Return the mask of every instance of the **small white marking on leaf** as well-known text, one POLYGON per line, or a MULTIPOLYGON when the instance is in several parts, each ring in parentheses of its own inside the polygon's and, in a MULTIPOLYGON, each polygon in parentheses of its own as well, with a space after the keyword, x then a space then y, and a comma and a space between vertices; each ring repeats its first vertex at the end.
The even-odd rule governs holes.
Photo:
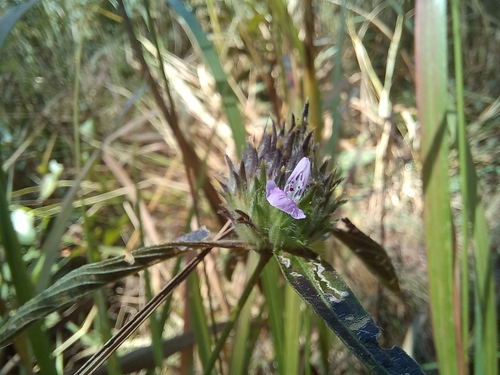
MULTIPOLYGON (((352 321, 347 324, 348 328, 353 331, 357 331, 362 330, 360 329, 366 326, 366 325, 370 323, 370 319, 372 319, 367 315, 364 316, 358 319, 352 321)), ((348 318, 344 319, 347 320, 347 319, 348 318)))
POLYGON ((286 268, 290 268, 291 267, 291 263, 289 258, 283 257, 285 256, 279 255, 281 256, 278 256, 280 263, 284 265, 286 268))
POLYGON ((340 303, 341 301, 341 299, 336 298, 334 295, 330 294, 325 294, 325 297, 329 303, 340 303))

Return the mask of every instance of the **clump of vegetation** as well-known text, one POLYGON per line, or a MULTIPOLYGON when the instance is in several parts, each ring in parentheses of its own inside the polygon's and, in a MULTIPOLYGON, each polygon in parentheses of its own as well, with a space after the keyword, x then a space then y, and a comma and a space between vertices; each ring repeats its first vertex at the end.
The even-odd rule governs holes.
MULTIPOLYGON (((498 149, 498 66, 495 62, 499 18, 488 1, 465 5, 452 0, 448 14, 444 4, 418 5, 398 1, 244 2, 76 2, 34 0, 20 5, 3 0, 0 22, 0 133, 2 176, 0 272, 0 335, 12 331, 0 356, 5 373, 21 367, 49 374, 73 371, 88 363, 89 356, 122 328, 189 262, 201 262, 183 288, 178 288, 108 361, 108 373, 139 371, 143 368, 175 368, 182 372, 215 367, 217 373, 361 373, 370 371, 358 361, 361 349, 341 335, 308 297, 328 294, 304 292, 294 272, 325 273, 359 298, 369 315, 357 315, 352 324, 362 321, 374 330, 364 336, 357 325, 356 338, 371 350, 400 345, 428 372, 444 374, 497 373, 498 344, 495 283, 500 232, 494 219, 500 210, 498 149), (106 277, 78 294, 56 294, 77 272, 83 285, 101 270, 106 277), (253 242, 240 235, 247 230, 257 242, 277 256, 264 270, 258 254, 248 251, 253 242), (273 155, 262 155, 257 145, 270 137, 273 155), (199 256, 184 250, 190 240, 192 248, 218 247, 199 256), (313 170, 303 186, 290 180, 309 169, 313 170), (317 217, 321 199, 329 210, 321 220, 317 217), (27 336, 15 336, 28 325, 24 313, 32 318, 27 336), (35 303, 49 293, 51 303, 41 308, 35 303), (139 353, 143 357, 139 367, 126 361, 139 353), (202 224, 220 236, 210 242, 202 224), (351 349, 332 336, 328 324, 351 349), (339 186, 333 178, 332 168, 343 181, 339 186), (308 116, 299 117, 308 100, 308 116), (302 194, 292 196, 290 188, 300 188, 302 194), (236 225, 239 235, 225 233, 236 225), (227 157, 238 166, 227 168, 227 157), (320 317, 305 307, 304 299, 320 317), (340 241, 325 238, 328 232, 340 241)), ((391 373, 386 361, 382 367, 367 363, 375 373, 391 373)))

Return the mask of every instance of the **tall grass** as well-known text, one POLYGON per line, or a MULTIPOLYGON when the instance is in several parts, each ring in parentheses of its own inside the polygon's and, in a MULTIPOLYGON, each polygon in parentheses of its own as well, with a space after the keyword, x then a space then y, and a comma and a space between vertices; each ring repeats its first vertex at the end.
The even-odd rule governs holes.
MULTIPOLYGON (((475 374, 497 374, 498 335, 495 287, 490 235, 476 167, 467 122, 472 122, 474 110, 467 98, 467 64, 462 64, 463 21, 459 10, 479 11, 455 0, 451 2, 451 21, 444 1, 407 3, 395 1, 249 2, 201 3, 180 1, 120 3, 120 11, 108 3, 93 3, 79 9, 85 18, 77 34, 66 35, 75 19, 56 16, 71 10, 71 5, 47 1, 42 9, 30 8, 38 2, 33 0, 7 11, 0 21, 0 47, 7 52, 0 61, 0 89, 17 97, 11 102, 5 94, 0 119, 15 138, 2 146, 3 168, 10 178, 2 176, 2 245, 13 281, 2 268, 2 285, 17 296, 17 305, 2 292, 2 322, 6 322, 7 310, 30 300, 34 284, 38 293, 46 289, 68 261, 94 249, 96 260, 136 246, 143 229, 147 240, 161 242, 205 223, 214 230, 223 225, 216 185, 225 172, 224 152, 235 159, 272 119, 289 122, 292 113, 299 115, 303 103, 309 98, 311 129, 320 145, 317 155, 330 155, 346 178, 344 195, 353 202, 345 210, 360 229, 369 231, 392 255, 407 299, 396 302, 366 279, 364 268, 336 245, 326 243, 320 250, 352 284, 385 330, 380 340, 402 342, 407 327, 427 297, 413 280, 425 278, 405 262, 425 244, 433 338, 439 374, 468 374, 471 363, 475 374), (45 147, 43 159, 59 159, 67 169, 52 198, 42 202, 34 200, 39 186, 18 176, 43 177, 35 170, 37 158, 45 147), (24 206, 37 216, 38 241, 27 248, 20 247, 10 226, 9 211, 15 206, 24 206), (420 235, 419 171, 423 180, 425 236, 410 244, 411 232, 420 235), (37 21, 47 40, 28 30, 28 20, 52 9, 47 21, 37 21), (65 132, 66 111, 73 114, 74 141, 65 132), (456 164, 460 171, 460 192, 450 191, 456 164), (40 77, 50 82, 38 92, 25 82, 37 82, 40 77), (449 22, 453 22, 453 59, 447 39, 449 22), (27 113, 19 123, 8 116, 19 108, 27 113), (92 133, 81 131, 86 119, 95 125, 92 133), (453 153, 455 128, 458 135, 458 160, 453 153), (50 72, 37 70, 37 63, 54 66, 50 72), (456 215, 456 196, 460 197, 461 216, 456 215), (28 259, 33 253, 41 259, 36 265, 28 259), (19 54, 27 61, 23 66, 14 58, 19 54), (57 77, 64 71, 74 72, 74 76, 57 77), (40 95, 43 105, 32 106, 40 95), (46 57, 58 55, 57 64, 46 57), (60 82, 75 82, 71 89, 60 82), (456 124, 449 111, 457 112, 456 124), (453 65, 454 78, 447 69, 453 65)), ((274 261, 267 265, 257 283, 262 266, 255 255, 241 255, 232 281, 219 270, 230 263, 219 249, 214 259, 218 270, 191 277, 184 295, 176 292, 135 338, 152 337, 153 362, 148 367, 175 363, 183 372, 236 373, 275 371, 281 374, 314 373, 361 373, 366 370, 338 343, 334 345, 327 326, 304 313, 302 299, 285 283, 274 261), (164 360, 163 338, 185 330, 194 329, 197 347, 177 360, 164 360), (229 320, 221 335, 210 328, 229 320)), ((103 339, 93 340, 96 332, 86 334, 73 350, 82 352, 88 342, 100 346, 105 337, 118 329, 127 309, 140 309, 141 303, 129 303, 136 295, 129 281, 118 303, 103 298, 111 292, 96 295, 94 303, 100 307, 96 325, 116 324, 103 329, 103 339)), ((57 374, 50 352, 54 347, 39 323, 14 342, 25 367, 33 367, 28 350, 30 344, 42 373, 57 374)), ((183 261, 144 274, 147 299, 151 299, 156 286, 177 273, 183 261)), ((435 353, 425 351, 428 325, 415 335, 413 353, 421 362, 433 362, 435 353)), ((71 356, 60 354, 58 369, 72 367, 71 356)), ((65 322, 63 332, 68 333, 74 322, 65 322)), ((499 30, 492 24, 489 34, 499 30)))
POLYGON ((448 105, 447 96, 447 52, 446 1, 431 3, 418 3, 416 7, 416 33, 415 38, 416 62, 416 83, 417 105, 422 126, 422 151, 425 206, 424 212, 425 220, 430 299, 431 303, 435 343, 439 360, 440 374, 457 374, 465 370, 461 352, 463 344, 458 330, 459 325, 455 313, 457 295, 454 280, 454 250, 453 225, 450 206, 448 148, 449 142, 447 116, 448 105))
POLYGON ((452 2, 457 113, 458 122, 447 123, 448 102, 447 41, 447 24, 446 1, 430 3, 418 2, 416 10, 416 44, 417 104, 423 128, 424 191, 425 197, 426 237, 429 271, 429 285, 435 340, 441 374, 468 374, 469 352, 469 278, 473 273, 473 288, 475 296, 474 347, 474 373, 498 373, 497 358, 498 345, 493 273, 491 267, 491 254, 488 230, 469 147, 467 143, 463 93, 463 75, 460 20, 457 1, 452 2), (448 171, 449 143, 449 128, 458 126, 462 203, 462 252, 458 252, 453 228, 454 224, 451 216, 448 171), (472 228, 475 268, 469 268, 469 232, 472 228))

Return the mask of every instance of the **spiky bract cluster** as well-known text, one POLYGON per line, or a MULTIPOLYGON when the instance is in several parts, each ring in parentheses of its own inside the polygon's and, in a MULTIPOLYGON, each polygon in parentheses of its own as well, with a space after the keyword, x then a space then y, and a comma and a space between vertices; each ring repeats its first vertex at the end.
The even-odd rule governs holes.
POLYGON ((315 145, 312 139, 312 133, 306 132, 307 124, 308 106, 306 105, 303 112, 301 124, 297 125, 293 116, 290 128, 278 127, 274 124, 265 131, 260 143, 256 148, 248 144, 238 168, 227 158, 230 172, 226 182, 222 185, 227 202, 224 213, 233 223, 241 239, 249 243, 256 251, 265 252, 279 249, 291 252, 299 252, 315 241, 321 238, 331 230, 333 223, 332 214, 342 202, 334 198, 333 193, 340 181, 331 173, 327 173, 327 161, 318 168, 314 156, 315 145), (266 197, 266 182, 272 180, 282 189, 290 175, 299 162, 305 156, 311 161, 311 172, 305 193, 298 203, 298 207, 304 211, 306 218, 298 220, 293 218, 288 214, 270 205, 266 197))

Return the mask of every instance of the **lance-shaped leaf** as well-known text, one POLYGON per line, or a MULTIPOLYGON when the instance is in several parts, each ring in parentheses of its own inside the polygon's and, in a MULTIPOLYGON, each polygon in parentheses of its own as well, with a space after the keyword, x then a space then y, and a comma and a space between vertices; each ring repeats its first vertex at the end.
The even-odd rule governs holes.
POLYGON ((336 228, 332 229, 332 234, 354 252, 362 261, 366 266, 387 288, 396 293, 400 293, 399 283, 391 260, 384 248, 361 231, 345 217, 341 219, 347 225, 347 230, 336 228))
POLYGON ((23 305, 17 310, 16 314, 9 318, 0 328, 0 348, 8 343, 30 324, 65 306, 75 302, 103 286, 164 260, 177 256, 187 249, 213 247, 217 246, 231 248, 243 246, 240 242, 230 241, 203 241, 211 232, 203 228, 185 235, 170 243, 138 249, 132 252, 133 258, 133 264, 124 257, 118 257, 103 261, 85 265, 67 274, 51 286, 23 305))
POLYGON ((8 35, 11 30, 15 25, 21 16, 33 6, 37 4, 41 0, 32 0, 27 2, 14 6, 7 11, 3 15, 0 19, 0 49, 2 48, 5 41, 8 35))
POLYGON ((369 315, 363 308, 347 285, 336 271, 329 264, 313 254, 307 259, 290 254, 279 250, 275 255, 285 277, 298 294, 302 297, 359 359, 376 374, 393 375, 400 375, 404 374, 413 375, 423 375, 423 372, 414 360, 400 348, 395 346, 389 349, 382 349, 379 345, 377 339, 380 334, 380 330, 369 315))

